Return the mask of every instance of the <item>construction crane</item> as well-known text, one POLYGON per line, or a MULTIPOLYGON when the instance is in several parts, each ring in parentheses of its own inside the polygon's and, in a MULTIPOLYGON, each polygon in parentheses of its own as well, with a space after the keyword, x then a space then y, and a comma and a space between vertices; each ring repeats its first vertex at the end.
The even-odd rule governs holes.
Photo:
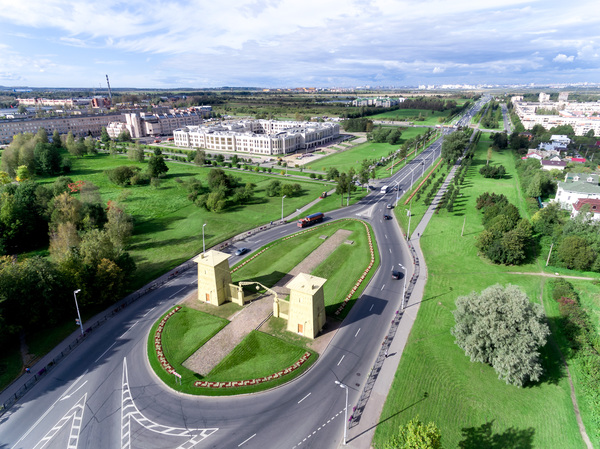
POLYGON ((107 74, 106 76, 107 83, 108 89, 109 99, 112 106, 112 95, 110 85, 109 78, 107 74))

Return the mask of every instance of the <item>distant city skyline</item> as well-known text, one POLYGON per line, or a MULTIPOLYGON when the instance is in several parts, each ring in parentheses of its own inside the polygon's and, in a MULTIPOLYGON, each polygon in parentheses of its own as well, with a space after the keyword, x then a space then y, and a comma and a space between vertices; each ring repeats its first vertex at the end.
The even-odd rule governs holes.
POLYGON ((577 2, 501 0, 468 1, 316 0, 233 0, 223 3, 202 0, 150 2, 135 0, 124 2, 113 0, 76 2, 72 0, 29 0, 22 2, 0 0, 0 86, 107 88, 105 74, 109 74, 112 88, 208 88, 226 86, 281 87, 305 86, 318 87, 394 86, 444 84, 547 84, 600 82, 600 10, 595 2, 583 0, 577 2))

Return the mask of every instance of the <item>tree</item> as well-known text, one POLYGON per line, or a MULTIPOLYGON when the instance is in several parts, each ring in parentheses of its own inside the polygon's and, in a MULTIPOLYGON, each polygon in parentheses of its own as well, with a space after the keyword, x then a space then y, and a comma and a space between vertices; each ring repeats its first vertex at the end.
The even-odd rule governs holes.
POLYGON ((334 167, 330 167, 327 172, 327 174, 326 179, 331 180, 335 180, 339 177, 339 173, 338 169, 334 167))
POLYGON ((453 313, 456 324, 451 331, 457 345, 463 349, 472 362, 481 362, 491 365, 498 374, 499 378, 505 380, 507 384, 521 386, 530 381, 538 381, 544 372, 539 359, 539 350, 546 342, 549 331, 542 308, 539 304, 530 302, 526 294, 516 286, 510 285, 503 287, 497 283, 479 293, 473 292, 467 296, 462 296, 456 299, 456 309, 453 313))
POLYGON ((193 158, 194 165, 195 164, 200 165, 205 165, 206 163, 206 155, 204 151, 202 150, 196 150, 196 152, 193 158))
POLYGON ((16 180, 20 182, 28 180, 31 178, 31 173, 27 166, 25 165, 21 165, 17 167, 16 176, 16 180))
POLYGON ((400 428, 399 434, 392 437, 389 441, 384 444, 384 449, 440 449, 442 448, 440 431, 432 421, 426 425, 420 421, 418 417, 416 417, 400 428))
POLYGON ((337 179, 336 193, 340 195, 341 197, 341 206, 343 206, 343 203, 344 195, 348 192, 351 181, 349 177, 346 173, 342 172, 337 179))
POLYGON ((111 140, 109 135, 106 129, 106 127, 102 127, 101 134, 101 141, 106 144, 107 143, 111 140))
POLYGON ((165 174, 169 169, 164 160, 163 156, 152 155, 148 162, 148 172, 151 177, 155 177, 157 178, 165 174))
POLYGON ((469 137, 467 133, 461 132, 456 132, 445 137, 442 146, 441 157, 448 163, 453 163, 461 156, 465 149, 469 141, 469 137))
POLYGON ((272 197, 282 196, 281 195, 281 182, 278 180, 273 180, 267 185, 266 192, 267 196, 272 197))
POLYGON ((144 160, 144 152, 142 148, 138 146, 135 147, 128 150, 128 158, 131 160, 138 162, 143 162, 144 160))
POLYGON ((570 269, 585 271, 589 268, 596 258, 594 251, 585 239, 577 235, 571 235, 564 238, 557 249, 557 254, 560 260, 570 269))
POLYGON ((131 136, 128 130, 124 129, 126 130, 121 131, 121 132, 118 136, 117 140, 120 142, 131 142, 131 136))

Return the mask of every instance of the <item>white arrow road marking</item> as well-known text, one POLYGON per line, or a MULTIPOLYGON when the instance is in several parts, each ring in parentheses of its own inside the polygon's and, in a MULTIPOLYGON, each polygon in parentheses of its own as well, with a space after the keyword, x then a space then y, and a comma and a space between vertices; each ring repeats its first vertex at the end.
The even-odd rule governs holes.
POLYGON ((33 449, 43 449, 62 428, 67 422, 72 421, 68 442, 67 449, 77 449, 79 437, 82 425, 82 420, 85 408, 85 405, 87 397, 87 392, 57 423, 38 443, 33 449))
POLYGON ((121 449, 131 449, 131 420, 133 419, 145 428, 153 432, 159 433, 163 435, 188 438, 188 440, 175 449, 191 449, 206 438, 218 430, 218 428, 196 429, 177 428, 158 424, 146 418, 137 408, 133 400, 129 386, 126 359, 124 357, 122 384, 121 428, 121 449))

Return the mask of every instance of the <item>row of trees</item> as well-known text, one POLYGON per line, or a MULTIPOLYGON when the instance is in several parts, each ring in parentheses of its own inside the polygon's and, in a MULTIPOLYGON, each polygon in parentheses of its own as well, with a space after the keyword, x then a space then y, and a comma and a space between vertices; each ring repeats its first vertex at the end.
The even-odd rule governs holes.
POLYGON ((396 145, 400 143, 402 135, 401 129, 398 127, 391 128, 389 127, 384 127, 378 126, 367 136, 368 140, 378 143, 387 143, 392 145, 396 145))

